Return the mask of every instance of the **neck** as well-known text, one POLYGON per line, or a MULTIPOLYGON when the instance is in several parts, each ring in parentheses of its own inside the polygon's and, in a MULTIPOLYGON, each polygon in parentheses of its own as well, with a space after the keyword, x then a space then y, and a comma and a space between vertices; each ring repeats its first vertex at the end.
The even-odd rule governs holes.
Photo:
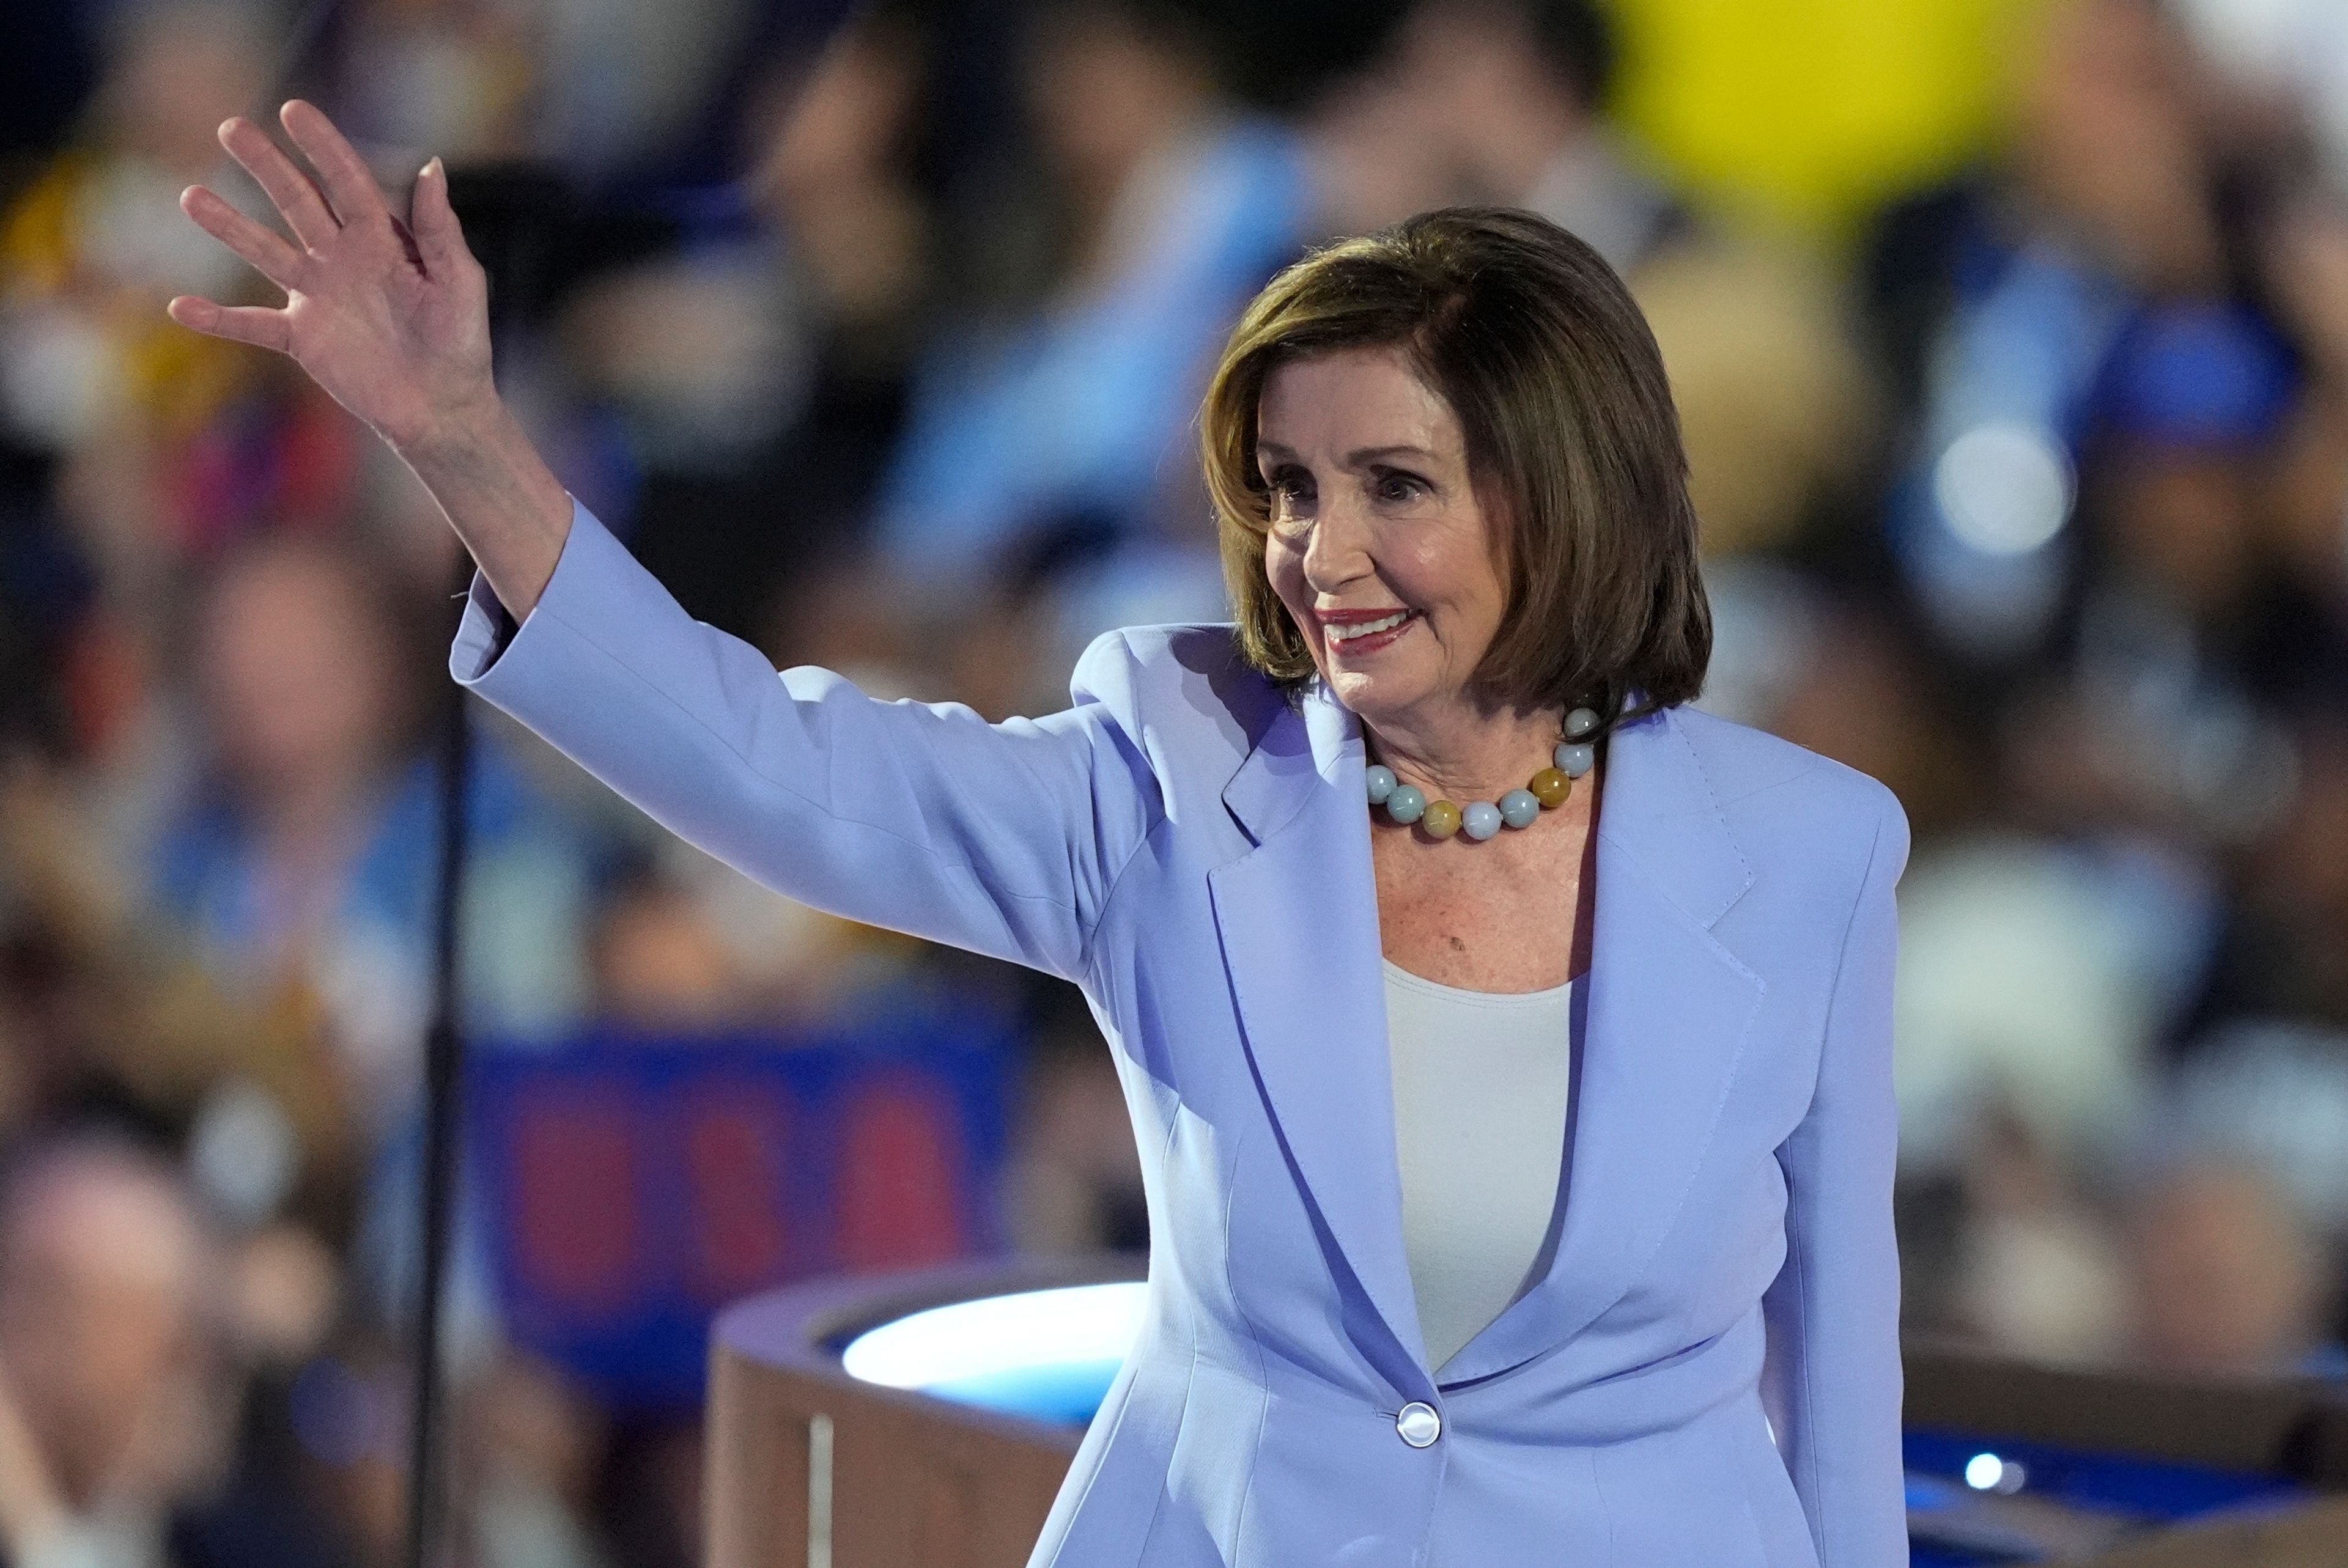
POLYGON ((1365 746, 1370 760, 1389 767, 1401 782, 1418 785, 1431 799, 1447 798, 1462 804, 1478 800, 1494 801, 1510 790, 1523 787, 1535 772, 1552 765, 1554 748, 1564 737, 1562 707, 1528 709, 1457 707, 1431 715, 1398 715, 1374 724, 1364 719, 1365 746))

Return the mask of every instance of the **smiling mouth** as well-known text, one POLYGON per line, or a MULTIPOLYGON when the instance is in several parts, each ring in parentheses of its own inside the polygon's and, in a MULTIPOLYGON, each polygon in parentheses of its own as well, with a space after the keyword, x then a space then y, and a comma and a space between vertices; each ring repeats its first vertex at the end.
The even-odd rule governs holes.
POLYGON ((1325 628, 1326 640, 1333 648, 1376 647, 1392 639, 1422 615, 1421 611, 1411 610, 1373 621, 1348 626, 1331 625, 1325 628))

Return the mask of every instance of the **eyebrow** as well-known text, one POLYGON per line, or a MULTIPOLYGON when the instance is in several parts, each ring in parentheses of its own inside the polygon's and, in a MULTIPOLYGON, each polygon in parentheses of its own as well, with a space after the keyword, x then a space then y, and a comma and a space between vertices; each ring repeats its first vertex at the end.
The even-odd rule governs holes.
MULTIPOLYGON (((1436 459, 1435 454, 1415 445, 1397 444, 1387 446, 1360 448, 1345 456, 1344 466, 1351 467, 1365 466, 1382 458, 1395 456, 1412 456, 1431 461, 1436 459)), ((1258 441, 1259 456, 1274 456, 1292 460, 1297 456, 1293 451, 1279 443, 1258 441)))

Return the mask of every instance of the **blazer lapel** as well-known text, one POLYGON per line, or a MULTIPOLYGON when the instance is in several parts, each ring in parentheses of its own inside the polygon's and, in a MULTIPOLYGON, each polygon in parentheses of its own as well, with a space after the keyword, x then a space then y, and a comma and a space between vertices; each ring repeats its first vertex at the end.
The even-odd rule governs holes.
MULTIPOLYGON (((1667 709, 1619 729, 1611 740, 1599 812, 1593 955, 1560 1229, 1545 1276, 1445 1366, 1447 1385, 1499 1374, 1563 1342, 1625 1293, 1668 1229, 1702 1157, 1762 991, 1762 981, 1713 938, 1710 927, 1752 882, 1752 873, 1673 715, 1667 709)), ((1332 1266, 1350 1274, 1385 1334, 1355 1340, 1399 1385, 1431 1383, 1404 1245, 1382 956, 1358 719, 1316 680, 1296 712, 1276 702, 1222 797, 1257 847, 1208 874, 1215 914, 1252 1066, 1282 1143, 1322 1227, 1332 1266)))
POLYGON ((1753 882, 1753 876, 1676 715, 1667 709, 1619 729, 1611 742, 1599 813, 1593 947, 1583 1039, 1570 1122, 1560 1227, 1544 1276, 1444 1367, 1447 1387, 1502 1374, 1569 1340, 1627 1293, 1676 1218, 1715 1130, 1765 989, 1763 980, 1715 938, 1711 928, 1753 882))
POLYGON ((1284 1149, 1320 1224, 1333 1269, 1351 1277, 1386 1333, 1355 1340, 1396 1384, 1431 1390, 1404 1242, 1375 884, 1369 851, 1368 807, 1361 784, 1364 753, 1358 720, 1316 681, 1297 712, 1277 704, 1252 750, 1222 792, 1224 801, 1258 845, 1250 854, 1209 872, 1213 906, 1251 1064, 1284 1149))

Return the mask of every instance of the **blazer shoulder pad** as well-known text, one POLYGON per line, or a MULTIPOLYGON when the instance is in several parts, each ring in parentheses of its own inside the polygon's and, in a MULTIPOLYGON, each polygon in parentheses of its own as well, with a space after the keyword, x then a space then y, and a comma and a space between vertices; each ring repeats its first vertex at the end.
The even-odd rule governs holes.
POLYGON ((1756 809, 1789 784, 1819 804, 1829 820, 1861 825, 1869 835, 1879 822, 1887 840, 1896 835, 1903 859, 1908 832, 1907 815, 1894 791, 1872 775, 1774 733, 1684 703, 1672 710, 1719 794, 1721 806, 1734 817, 1741 801, 1756 809))
POLYGON ((1203 723, 1231 736, 1253 733, 1269 710, 1284 701, 1273 684, 1241 658, 1231 621, 1161 623, 1120 628, 1101 633, 1088 645, 1071 675, 1070 696, 1076 703, 1098 702, 1131 734, 1148 728, 1180 728, 1203 723))

